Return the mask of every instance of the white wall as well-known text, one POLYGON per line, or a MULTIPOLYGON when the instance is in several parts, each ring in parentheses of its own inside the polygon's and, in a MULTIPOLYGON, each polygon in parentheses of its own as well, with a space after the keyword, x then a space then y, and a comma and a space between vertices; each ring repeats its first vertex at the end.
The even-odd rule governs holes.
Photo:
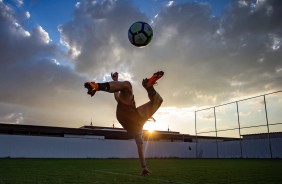
MULTIPOLYGON (((138 156, 135 141, 131 140, 109 140, 87 137, 58 137, 15 135, 0 135, 0 158, 4 158, 8 157, 13 158, 137 158, 138 156)), ((171 158, 175 157, 180 158, 196 158, 196 146, 197 148, 198 158, 217 158, 217 148, 215 142, 201 142, 197 144, 193 142, 162 142, 144 141, 144 153, 147 158, 171 158)), ((257 139, 255 140, 246 140, 242 141, 242 148, 243 158, 271 158, 268 139, 257 139)), ((240 158, 241 156, 240 141, 226 141, 224 142, 218 142, 218 154, 219 158, 240 158)), ((271 138, 272 158, 282 158, 282 138, 271 138)))
POLYGON ((275 138, 271 139, 272 157, 275 158, 282 158, 282 138, 275 138))
MULTIPOLYGON (((127 140, 110 140, 90 138, 68 137, 55 137, 16 135, 0 135, 0 158, 10 157, 11 158, 137 158, 138 156, 135 141, 127 140)), ((176 142, 150 142, 144 142, 145 156, 149 158, 156 157, 175 157, 186 158, 195 156, 194 150, 189 151, 189 145, 194 145, 194 143, 176 142)))
MULTIPOLYGON (((253 140, 245 140, 241 141, 242 147, 242 154, 243 158, 271 158, 271 154, 268 139, 255 139, 253 140)), ((222 142, 218 142, 218 157, 221 158, 240 158, 241 156, 241 152, 240 141, 226 141, 222 142)), ((200 142, 197 146, 197 150, 198 158, 217 158, 217 147, 216 142, 200 142)), ((272 158, 282 158, 282 138, 272 138, 271 141, 272 158)))

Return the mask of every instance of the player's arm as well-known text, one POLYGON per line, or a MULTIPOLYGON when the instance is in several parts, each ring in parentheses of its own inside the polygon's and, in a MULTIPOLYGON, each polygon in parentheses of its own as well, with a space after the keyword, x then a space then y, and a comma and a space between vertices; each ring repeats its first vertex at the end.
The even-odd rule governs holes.
MULTIPOLYGON (((111 78, 112 76, 113 81, 118 81, 118 74, 116 71, 115 73, 111 73, 111 78)), ((116 101, 118 101, 119 96, 119 92, 114 92, 114 96, 116 101)))
POLYGON ((119 96, 119 92, 114 92, 114 96, 116 101, 118 101, 119 96))

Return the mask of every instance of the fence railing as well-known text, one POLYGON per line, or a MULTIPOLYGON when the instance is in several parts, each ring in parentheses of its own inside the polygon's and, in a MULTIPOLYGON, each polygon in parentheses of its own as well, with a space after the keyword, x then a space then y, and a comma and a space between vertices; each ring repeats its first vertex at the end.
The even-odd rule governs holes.
POLYGON ((270 154, 270 158, 273 158, 272 152, 272 147, 270 134, 277 132, 282 132, 282 91, 277 91, 265 94, 231 102, 207 108, 202 109, 195 111, 195 124, 196 146, 196 158, 198 154, 198 137, 207 136, 215 138, 216 153, 216 157, 219 158, 219 141, 222 141, 223 137, 229 137, 238 138, 240 145, 240 150, 241 158, 244 158, 243 154, 243 150, 242 141, 249 135, 257 135, 262 134, 267 135, 268 145, 268 149, 270 154))

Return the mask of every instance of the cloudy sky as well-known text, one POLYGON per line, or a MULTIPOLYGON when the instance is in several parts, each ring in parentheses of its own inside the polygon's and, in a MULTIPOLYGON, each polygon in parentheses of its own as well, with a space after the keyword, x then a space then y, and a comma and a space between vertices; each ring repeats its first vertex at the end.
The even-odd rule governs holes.
POLYGON ((116 103, 112 94, 99 92, 92 98, 86 94, 87 90, 83 86, 84 82, 93 80, 98 82, 109 81, 111 72, 119 71, 121 80, 128 80, 132 82, 137 106, 148 101, 147 95, 141 84, 142 79, 159 70, 163 70, 166 74, 159 82, 155 89, 162 95, 164 101, 163 105, 155 115, 156 123, 156 129, 166 130, 169 125, 170 130, 194 134, 194 114, 195 110, 228 102, 234 100, 275 91, 282 89, 282 20, 282 0, 219 0, 215 1, 201 0, 196 1, 186 0, 173 1, 159 0, 102 0, 92 1, 64 0, 60 1, 52 0, 0 0, 0 122, 65 127, 79 127, 90 123, 92 118, 93 124, 99 126, 120 126, 115 117, 116 103), (152 26, 154 33, 153 39, 147 47, 140 49, 130 44, 127 37, 128 28, 134 21, 146 21, 152 26))

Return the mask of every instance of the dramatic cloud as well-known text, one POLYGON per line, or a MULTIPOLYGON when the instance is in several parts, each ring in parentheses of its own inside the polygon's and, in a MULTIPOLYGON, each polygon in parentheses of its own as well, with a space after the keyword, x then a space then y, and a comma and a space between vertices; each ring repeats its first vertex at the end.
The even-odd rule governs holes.
MULTIPOLYGON (((138 10, 130 0, 115 1, 107 0, 105 1, 82 1, 77 3, 72 17, 69 22, 58 26, 61 37, 61 43, 67 47, 67 53, 63 53, 62 49, 53 43, 48 33, 39 25, 30 32, 25 30, 15 12, 0 0, 0 91, 0 109, 4 109, 0 115, 0 121, 9 121, 13 119, 17 122, 49 124, 63 126, 81 126, 91 118, 105 126, 110 126, 115 117, 115 103, 109 94, 99 93, 90 101, 82 85, 85 80, 94 80, 99 81, 110 80, 109 74, 114 71, 121 73, 123 79, 128 79, 133 82, 137 105, 147 102, 147 95, 141 85, 142 78, 148 77, 157 70, 163 70, 165 75, 156 88, 164 98, 163 108, 157 116, 161 117, 161 113, 165 109, 175 109, 170 112, 166 112, 167 121, 171 121, 176 111, 191 113, 192 109, 219 104, 231 100, 282 89, 282 21, 282 2, 278 0, 253 1, 249 0, 232 1, 219 16, 214 16, 210 5, 206 3, 185 3, 179 4, 172 1, 162 7, 157 16, 150 18, 138 10), (127 37, 127 32, 130 25, 137 20, 146 21, 152 25, 154 32, 153 40, 146 48, 138 49, 130 44, 127 37), (62 60, 71 62, 73 67, 60 65, 62 60)), ((32 16, 27 11, 24 15, 27 19, 32 16)), ((178 125, 171 125, 170 129, 179 129, 178 125)))
POLYGON ((76 5, 76 9, 74 13, 74 19, 68 23, 59 27, 62 38, 62 43, 66 45, 69 49, 69 55, 72 56, 76 65, 76 70, 79 72, 87 73, 94 77, 100 76, 115 69, 122 69, 126 71, 128 65, 134 64, 134 54, 130 53, 134 50, 130 47, 127 37, 127 32, 130 25, 133 22, 137 20, 143 20, 147 21, 147 18, 138 11, 131 3, 131 1, 104 1, 100 3, 93 1, 84 1, 76 5))
POLYGON ((139 80, 156 70, 163 70, 167 73, 163 82, 161 82, 160 90, 166 99, 166 105, 173 106, 210 105, 220 103, 231 98, 281 89, 281 24, 280 20, 282 9, 280 1, 271 1, 234 1, 220 17, 213 16, 209 5, 196 3, 176 4, 171 2, 161 10, 156 19, 153 20, 154 37, 152 43, 142 50, 132 47, 127 40, 127 29, 134 20, 148 20, 134 8, 130 1, 105 1, 101 3, 81 2, 77 7, 73 21, 61 26, 61 30, 63 41, 70 48, 69 53, 74 56, 76 71, 86 73, 95 78, 113 70, 132 73, 134 80, 139 80))
POLYGON ((59 66, 55 61, 63 59, 63 55, 54 43, 53 45, 48 34, 41 26, 35 27, 30 33, 24 29, 11 8, 0 2, 0 25, 1 29, 0 34, 0 51, 1 55, 0 70, 0 107, 1 111, 0 118, 0 122, 8 122, 38 124, 60 124, 60 120, 66 121, 75 118, 67 115, 76 110, 80 94, 82 97, 82 91, 77 92, 77 89, 81 89, 85 80, 68 67, 59 66))

